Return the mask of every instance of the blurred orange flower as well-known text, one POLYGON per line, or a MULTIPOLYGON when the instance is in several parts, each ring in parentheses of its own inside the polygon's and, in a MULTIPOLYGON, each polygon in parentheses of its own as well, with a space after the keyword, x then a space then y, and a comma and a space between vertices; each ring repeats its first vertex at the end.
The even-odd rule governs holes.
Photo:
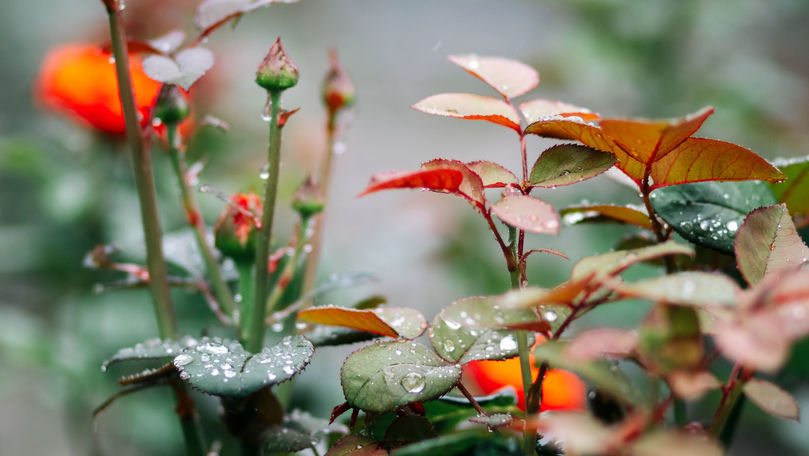
MULTIPOLYGON (((489 395, 509 385, 517 391, 517 406, 524 411, 525 405, 519 358, 514 358, 504 361, 475 361, 464 365, 464 375, 476 384, 480 394, 489 395)), ((585 408, 586 396, 586 385, 574 374, 565 370, 551 369, 546 372, 543 384, 541 411, 558 410, 581 410, 585 408)), ((537 367, 532 367, 532 379, 536 379, 538 372, 537 367)), ((531 364, 534 365, 534 359, 531 355, 531 364)))
MULTIPOLYGON (((107 133, 117 135, 125 134, 125 124, 118 92, 118 87, 114 62, 109 54, 97 46, 82 44, 66 44, 50 50, 44 58, 34 88, 34 96, 46 108, 66 114, 73 119, 107 133)), ((149 121, 149 112, 162 84, 151 79, 144 73, 139 59, 130 55, 130 68, 137 106, 142 125, 149 121)))

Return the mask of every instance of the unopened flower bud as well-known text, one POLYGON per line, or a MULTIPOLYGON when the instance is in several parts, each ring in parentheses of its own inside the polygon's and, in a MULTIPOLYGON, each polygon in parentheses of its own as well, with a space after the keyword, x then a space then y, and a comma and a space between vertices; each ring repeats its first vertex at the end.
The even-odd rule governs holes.
POLYGON ((323 211, 325 205, 319 188, 315 183, 310 174, 297 191, 292 201, 292 207, 303 219, 307 219, 323 211))
POLYGON ((269 91, 284 90, 292 87, 297 84, 299 77, 298 69, 293 62, 289 59, 284 50, 279 37, 271 47, 267 55, 259 66, 256 75, 256 83, 260 86, 269 91))
POLYGON ((190 107, 186 96, 176 85, 170 84, 164 84, 161 89, 156 100, 153 114, 155 119, 159 119, 163 124, 170 125, 175 125, 180 123, 190 115, 190 107))
POLYGON ((261 219, 262 212, 262 205, 258 196, 253 191, 246 194, 238 193, 231 196, 231 203, 220 216, 214 228, 215 246, 225 255, 239 261, 252 261, 255 256, 255 239, 257 231, 256 221, 261 219))
POLYGON ((329 69, 323 84, 322 94, 324 103, 330 112, 334 113, 344 108, 351 106, 356 100, 356 92, 352 82, 338 61, 336 51, 332 50, 329 53, 329 69))

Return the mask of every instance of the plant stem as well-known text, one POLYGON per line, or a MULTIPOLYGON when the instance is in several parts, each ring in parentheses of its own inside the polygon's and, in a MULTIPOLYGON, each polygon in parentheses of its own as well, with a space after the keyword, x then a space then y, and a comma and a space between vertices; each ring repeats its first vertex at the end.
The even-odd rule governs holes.
POLYGON ((279 276, 266 302, 267 309, 265 315, 272 315, 276 308, 283 298, 287 286, 295 282, 296 274, 304 248, 307 243, 306 232, 311 219, 307 218, 302 218, 299 224, 298 224, 293 255, 285 265, 284 269, 279 276))
MULTIPOLYGON (((147 253, 147 268, 160 336, 164 338, 176 338, 177 330, 169 288, 167 270, 162 249, 162 233, 157 208, 156 195, 152 171, 150 150, 139 121, 130 73, 127 43, 119 2, 115 0, 103 0, 108 16, 113 53, 116 64, 116 72, 121 102, 125 120, 128 141, 130 145, 137 190, 140 202, 142 221, 147 253)), ((174 388, 177 405, 176 412, 180 421, 188 456, 204 456, 206 452, 204 439, 195 406, 183 384, 176 382, 174 388)))
POLYGON ((709 430, 711 435, 715 437, 720 437, 723 444, 727 449, 732 439, 738 418, 737 414, 740 412, 736 409, 742 406, 737 404, 742 396, 742 390, 745 383, 752 376, 753 372, 747 369, 743 369, 739 364, 736 364, 729 378, 728 383, 723 390, 723 395, 713 421, 709 430))
POLYGON ((464 395, 479 415, 487 416, 487 413, 482 409, 480 405, 474 397, 469 391, 463 384, 459 382, 456 386, 460 392, 464 395))
POLYGON ((226 315, 232 318, 235 306, 230 288, 224 278, 220 267, 207 240, 207 234, 204 220, 201 215, 197 201, 188 181, 187 165, 183 148, 178 144, 177 124, 166 125, 169 153, 174 171, 177 178, 181 197, 189 225, 191 226, 199 249, 206 267, 206 272, 218 299, 218 303, 226 315))
POLYGON ((177 330, 167 277, 167 269, 163 255, 162 244, 162 233, 159 219, 149 146, 140 125, 130 73, 128 52, 123 20, 119 10, 117 1, 105 0, 107 9, 120 98, 124 115, 128 142, 130 146, 136 185, 139 199, 146 249, 147 264, 151 292, 161 338, 171 338, 176 336, 177 330))
MULTIPOLYGON (((312 249, 307 260, 302 290, 304 295, 313 287, 317 277, 317 272, 325 222, 325 211, 314 216, 314 221, 313 232, 310 243, 312 249)), ((327 140, 326 151, 318 178, 318 182, 323 200, 324 206, 328 204, 329 186, 330 179, 332 172, 332 166, 334 151, 334 145, 336 141, 336 113, 330 111, 326 126, 326 138, 327 140)))
POLYGON ((246 349, 254 353, 259 352, 263 344, 264 330, 264 317, 266 313, 266 306, 269 290, 269 274, 268 270, 270 241, 279 176, 280 159, 281 131, 278 123, 281 91, 277 90, 269 91, 270 99, 270 126, 268 156, 268 175, 265 185, 261 226, 256 242, 254 302, 247 337, 246 349))
POLYGON ((249 332, 252 325, 251 319, 253 315, 253 306, 255 303, 253 285, 254 287, 253 263, 248 261, 236 261, 235 264, 239 281, 240 304, 239 311, 239 327, 240 341, 245 347, 249 340, 249 332))

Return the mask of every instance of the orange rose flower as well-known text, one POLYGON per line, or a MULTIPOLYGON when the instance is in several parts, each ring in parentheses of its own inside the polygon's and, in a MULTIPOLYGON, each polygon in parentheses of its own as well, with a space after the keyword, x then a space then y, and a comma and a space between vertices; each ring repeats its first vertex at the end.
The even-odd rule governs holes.
MULTIPOLYGON (((66 44, 53 49, 44 57, 34 88, 34 96, 46 108, 63 113, 76 120, 106 133, 120 135, 125 133, 125 122, 119 97, 115 66, 110 54, 96 46, 80 44, 66 44)), ((130 55, 130 68, 138 112, 143 126, 149 119, 149 112, 162 84, 151 79, 144 73, 139 59, 130 55)))
MULTIPOLYGON (((513 387, 517 393, 517 405, 521 410, 525 410, 524 392, 519 361, 519 357, 503 361, 475 361, 464 365, 464 376, 478 386, 479 393, 486 395, 491 394, 507 386, 513 387)), ((556 410, 584 410, 586 402, 586 386, 577 376, 570 372, 556 369, 550 369, 546 373, 543 383, 543 390, 541 411, 556 410)), ((538 368, 533 367, 535 358, 531 355, 532 373, 532 379, 536 379, 538 368)))

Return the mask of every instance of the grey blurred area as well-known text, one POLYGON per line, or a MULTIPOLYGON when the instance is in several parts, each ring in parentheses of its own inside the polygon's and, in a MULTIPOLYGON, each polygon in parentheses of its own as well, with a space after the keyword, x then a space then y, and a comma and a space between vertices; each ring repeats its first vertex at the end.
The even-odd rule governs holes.
MULTIPOLYGON (((614 117, 676 117, 710 105, 717 110, 697 135, 738 143, 769 159, 809 155, 809 2, 802 0, 755 1, 633 0, 302 0, 259 10, 218 31, 204 44, 216 53, 216 65, 193 92, 197 115, 213 115, 230 123, 230 132, 202 131, 189 144, 190 156, 207 162, 199 180, 228 193, 260 188, 259 170, 266 156, 267 126, 261 117, 266 95, 252 82, 256 65, 278 35, 301 72, 300 84, 283 95, 284 108, 302 108, 285 127, 277 239, 287 239, 295 222, 288 200, 323 152, 325 114, 320 102, 320 84, 327 67, 327 49, 335 48, 358 90, 358 103, 346 123, 334 169, 319 278, 324 283, 331 275, 367 271, 378 277, 373 284, 329 294, 322 301, 345 305, 372 294, 384 294, 392 305, 419 307, 429 319, 455 298, 506 291, 509 279, 487 226, 460 198, 417 191, 385 192, 357 198, 373 172, 415 168, 428 159, 492 160, 519 171, 519 140, 512 131, 489 123, 434 117, 409 109, 418 100, 439 92, 494 93, 446 59, 447 55, 474 53, 515 58, 540 70, 541 85, 525 97, 561 100, 614 117)), ((178 455, 180 439, 167 391, 156 390, 123 399, 93 421, 89 412, 117 388, 112 374, 99 371, 100 363, 117 349, 157 335, 149 298, 144 290, 95 293, 93 285, 121 277, 82 268, 82 258, 94 245, 112 243, 137 250, 141 237, 134 187, 124 146, 36 107, 30 91, 43 54, 64 42, 106 42, 104 6, 93 0, 0 1, 0 405, 0 455, 178 455)), ((538 256, 529 262, 531 284, 550 286, 563 282, 572 263, 581 256, 609 250, 629 229, 622 227, 565 227, 558 239, 534 234, 527 239, 532 247, 561 249, 572 261, 538 256)), ((748 404, 732 455, 809 454, 809 439, 800 424, 768 418, 748 404)), ((147 40, 178 27, 193 33, 192 17, 197 0, 127 0, 130 34, 147 40)), ((324 349, 295 385, 302 393, 295 404, 322 416, 342 401, 338 372, 345 350, 324 349)), ((537 195, 560 207, 586 199, 592 202, 633 202, 637 195, 602 177, 590 182, 537 195)), ((182 232, 185 224, 165 155, 154 150, 161 212, 166 233, 182 232)), ((179 291, 175 296, 182 329, 193 333, 213 323, 201 298, 179 291)), ((624 305, 587 324, 617 324, 642 318, 642 310, 624 305)), ((210 227, 224 206, 212 195, 198 195, 210 227)), ((217 437, 216 402, 199 396, 211 438, 217 437)), ((809 391, 805 376, 793 382, 799 402, 809 408, 809 391)), ((552 142, 529 138, 529 163, 552 142)))

